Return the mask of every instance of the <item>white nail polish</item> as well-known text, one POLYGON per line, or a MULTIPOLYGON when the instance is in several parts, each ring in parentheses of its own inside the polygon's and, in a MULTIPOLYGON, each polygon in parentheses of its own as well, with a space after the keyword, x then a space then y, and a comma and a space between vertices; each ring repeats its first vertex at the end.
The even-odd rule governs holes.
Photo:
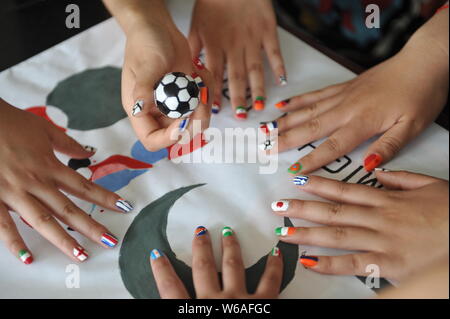
POLYGON ((289 201, 287 200, 278 200, 280 201, 276 201, 271 204, 271 207, 274 212, 283 212, 288 210, 289 206, 289 201))
POLYGON ((132 114, 134 116, 135 116, 142 112, 144 105, 144 101, 142 100, 137 100, 133 107, 132 114))
POLYGON ((97 151, 97 149, 95 147, 87 145, 83 146, 86 151, 96 153, 97 151))
POLYGON ((73 248, 73 254, 78 260, 82 262, 86 260, 88 257, 89 256, 87 251, 83 248, 80 246, 76 246, 78 247, 73 248))
POLYGON ((390 170, 383 168, 375 168, 374 171, 391 172, 390 171, 390 170))
POLYGON ((279 78, 280 84, 282 86, 286 86, 288 84, 287 79, 285 75, 281 75, 279 78))
POLYGON ((259 145, 259 148, 263 151, 267 151, 272 150, 275 146, 276 142, 273 140, 268 139, 266 141, 259 145))

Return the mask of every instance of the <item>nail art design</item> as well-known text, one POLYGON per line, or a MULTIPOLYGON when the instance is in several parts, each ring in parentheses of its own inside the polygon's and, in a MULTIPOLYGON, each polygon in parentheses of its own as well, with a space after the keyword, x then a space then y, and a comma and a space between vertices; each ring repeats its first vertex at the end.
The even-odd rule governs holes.
POLYGON ((278 128, 278 124, 277 121, 273 121, 271 122, 261 123, 260 128, 264 134, 268 135, 274 130, 278 128))
POLYGON ((264 109, 265 107, 265 97, 260 96, 256 97, 256 98, 253 106, 255 110, 260 111, 264 109))
POLYGON ((279 77, 280 85, 283 86, 284 86, 288 84, 287 80, 286 75, 282 75, 279 77))
POLYGON ((237 119, 239 119, 243 120, 247 119, 247 109, 243 106, 239 106, 236 108, 235 115, 237 119))
POLYGON ((144 105, 144 101, 142 100, 137 100, 134 105, 132 111, 132 115, 135 116, 140 113, 142 112, 144 105))
POLYGON ((280 249, 278 247, 274 247, 271 251, 270 255, 271 253, 271 255, 276 257, 280 256, 280 249))
POLYGON ((371 154, 365 159, 364 164, 366 171, 370 172, 380 165, 382 161, 382 157, 378 154, 371 154))
POLYGON ((150 258, 153 260, 155 260, 165 255, 158 249, 153 249, 150 254, 150 258))
POLYGON ((89 256, 87 251, 83 248, 80 246, 78 246, 73 249, 73 254, 76 258, 82 262, 86 260, 88 257, 89 256))
POLYGON ((289 173, 294 174, 299 173, 302 169, 302 165, 298 162, 297 162, 290 166, 290 168, 288 170, 289 173))
POLYGON ((316 256, 306 256, 305 253, 307 252, 303 252, 299 259, 300 263, 306 268, 308 268, 316 266, 319 260, 320 259, 316 256))
POLYGON ((33 259, 31 255, 27 250, 23 249, 19 251, 18 256, 21 260, 23 263, 27 265, 32 263, 33 261, 33 259))
POLYGON ((234 234, 233 230, 229 227, 224 227, 222 231, 223 238, 224 237, 232 236, 234 234))
POLYGON ((206 86, 203 81, 201 77, 196 73, 192 73, 192 77, 196 83, 199 88, 202 88, 206 86))
POLYGON ((207 87, 204 87, 200 88, 200 100, 202 104, 207 105, 208 101, 208 89, 207 87))
POLYGON ((275 234, 278 236, 289 236, 293 235, 296 231, 296 228, 294 227, 279 227, 275 229, 275 234))
POLYGON ((287 100, 284 100, 275 104, 275 107, 279 109, 284 107, 285 106, 290 102, 290 99, 285 99, 287 100))
POLYGON ((269 139, 267 140, 263 143, 259 145, 260 149, 264 151, 272 150, 274 147, 276 142, 272 140, 269 139))
POLYGON ((179 132, 184 132, 188 126, 189 124, 190 119, 188 118, 186 118, 182 120, 179 126, 179 132))
POLYGON ((289 201, 287 200, 279 200, 281 201, 276 201, 271 204, 271 207, 273 211, 278 212, 283 212, 288 210, 289 206, 289 201))
POLYGON ((215 101, 212 105, 212 113, 214 114, 218 114, 220 111, 220 103, 216 102, 215 101))
POLYGON ((373 170, 377 171, 388 172, 392 172, 388 169, 382 168, 376 168, 373 170))
POLYGON ((115 206, 121 210, 126 213, 127 213, 134 209, 133 208, 132 204, 125 200, 121 198, 116 202, 115 206))
POLYGON ((86 146, 85 144, 84 149, 89 152, 96 153, 97 151, 97 149, 95 147, 87 145, 86 146))
POLYGON ((298 176, 297 176, 293 179, 293 183, 298 186, 303 186, 307 184, 309 180, 309 178, 308 176, 300 175, 298 176))
POLYGON ((195 236, 199 237, 200 236, 205 235, 207 233, 207 229, 203 226, 200 226, 196 228, 195 232, 195 236))
POLYGON ((202 61, 197 57, 198 58, 194 58, 193 62, 196 67, 200 70, 206 69, 205 68, 205 67, 202 61))
POLYGON ((118 239, 113 235, 109 233, 104 233, 101 238, 101 242, 107 246, 112 248, 116 246, 118 242, 118 239))

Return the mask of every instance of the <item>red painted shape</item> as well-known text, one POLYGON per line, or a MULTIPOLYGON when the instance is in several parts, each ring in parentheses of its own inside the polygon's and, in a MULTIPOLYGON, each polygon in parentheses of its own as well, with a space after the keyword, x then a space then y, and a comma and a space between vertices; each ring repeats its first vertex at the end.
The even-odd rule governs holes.
POLYGON ((277 207, 281 208, 283 206, 283 202, 277 202, 277 207))
POLYGON ((126 169, 147 169, 153 167, 153 165, 125 156, 121 155, 114 155, 101 162, 97 164, 88 166, 92 173, 91 180, 94 181, 100 178, 113 173, 126 169))
POLYGON ((367 172, 371 172, 381 164, 383 160, 380 154, 371 154, 366 158, 364 162, 364 166, 367 172))
POLYGON ((207 144, 207 142, 204 138, 204 137, 203 133, 199 133, 191 140, 189 144, 180 144, 178 143, 171 146, 167 148, 168 152, 168 159, 170 160, 187 154, 191 153, 196 150, 201 148, 207 144))
POLYGON ((351 12, 347 11, 343 11, 345 12, 342 12, 342 22, 344 26, 344 27, 353 32, 355 31, 355 28, 353 24, 352 19, 351 12))
POLYGON ((60 126, 53 122, 53 120, 51 120, 46 111, 47 107, 45 106, 34 106, 36 107, 31 107, 24 110, 31 113, 43 118, 54 125, 55 126, 62 131, 66 133, 67 129, 60 126))

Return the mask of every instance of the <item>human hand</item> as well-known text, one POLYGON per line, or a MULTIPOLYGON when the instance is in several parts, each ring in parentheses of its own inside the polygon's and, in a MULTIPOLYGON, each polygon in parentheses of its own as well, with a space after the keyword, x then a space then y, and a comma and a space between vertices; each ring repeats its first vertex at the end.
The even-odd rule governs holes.
POLYGON ((258 111, 264 109, 266 96, 265 91, 263 59, 261 49, 265 50, 274 73, 280 86, 286 84, 286 74, 284 64, 279 45, 276 20, 271 1, 267 0, 197 0, 194 9, 190 33, 188 38, 194 56, 198 56, 204 47, 207 67, 213 73, 216 85, 214 92, 213 113, 219 112, 221 103, 221 96, 224 70, 226 65, 227 69, 229 89, 232 107, 236 118, 244 121, 247 117, 247 110, 246 91, 248 82, 251 89, 253 104, 253 108, 258 111))
MULTIPOLYGON (((267 260, 266 267, 255 294, 251 295, 246 291, 245 271, 238 241, 232 229, 225 226, 222 231, 222 248, 223 252, 222 263, 222 276, 223 288, 221 286, 215 264, 209 233, 205 227, 200 226, 196 230, 192 245, 193 260, 192 264, 193 280, 197 298, 202 299, 243 299, 256 298, 272 299, 278 297, 282 278, 282 258, 277 247, 273 249, 267 260)), ((154 249, 151 253, 150 260, 152 270, 161 298, 166 299, 186 299, 190 297, 182 282, 175 272, 168 259, 161 251, 154 249)))
POLYGON ((333 202, 306 201, 290 199, 274 202, 271 207, 277 215, 294 218, 299 218, 325 225, 324 227, 277 228, 276 234, 280 236, 280 240, 291 243, 349 250, 357 250, 362 252, 338 256, 303 256, 300 260, 304 265, 314 271, 327 274, 356 275, 367 276, 366 266, 370 264, 378 264, 381 277, 398 280, 409 277, 425 267, 448 256, 449 224, 449 213, 448 182, 437 178, 406 172, 392 172, 376 170, 376 178, 388 189, 380 189, 358 184, 351 184, 315 176, 297 176, 294 180, 300 190, 322 197, 333 202))
POLYGON ((77 261, 84 261, 88 256, 86 250, 59 225, 58 220, 95 242, 105 247, 114 247, 118 240, 108 229, 91 218, 60 191, 60 190, 117 212, 129 212, 133 207, 117 195, 93 183, 60 162, 54 155, 54 151, 63 153, 73 158, 83 159, 92 156, 95 152, 92 147, 84 147, 45 120, 32 114, 13 107, 0 99, 0 157, 2 164, 0 168, 0 237, 12 253, 27 264, 33 262, 33 257, 20 235, 8 211, 16 212, 31 226, 44 237, 68 256, 77 261))

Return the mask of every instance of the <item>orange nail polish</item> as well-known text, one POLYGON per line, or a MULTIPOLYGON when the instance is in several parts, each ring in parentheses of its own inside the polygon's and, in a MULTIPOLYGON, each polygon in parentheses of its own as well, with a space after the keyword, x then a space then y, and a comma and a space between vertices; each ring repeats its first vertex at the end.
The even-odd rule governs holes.
POLYGON ((207 105, 208 101, 208 89, 206 87, 202 87, 200 90, 200 95, 201 103, 205 105, 207 105))
POLYGON ((319 260, 317 256, 310 256, 302 255, 299 259, 300 263, 306 268, 310 268, 316 266, 319 260))
POLYGON ((264 109, 265 107, 265 98, 261 96, 257 96, 259 97, 256 97, 255 101, 253 105, 253 106, 256 111, 260 111, 264 109))
POLYGON ((287 105, 290 101, 290 99, 285 99, 287 100, 284 100, 275 104, 276 109, 277 108, 280 109, 287 105))
POLYGON ((366 158, 364 162, 364 167, 367 172, 371 172, 372 171, 379 166, 382 162, 383 161, 381 156, 378 154, 372 154, 367 157, 366 158))

